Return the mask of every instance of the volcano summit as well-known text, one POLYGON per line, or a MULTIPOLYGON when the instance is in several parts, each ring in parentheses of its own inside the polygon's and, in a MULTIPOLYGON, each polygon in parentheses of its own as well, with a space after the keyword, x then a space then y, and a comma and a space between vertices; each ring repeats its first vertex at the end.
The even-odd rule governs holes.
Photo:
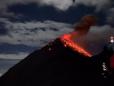
POLYGON ((102 60, 104 61, 97 59, 101 57, 103 58, 105 57, 109 57, 112 55, 112 51, 110 50, 104 50, 103 52, 96 56, 91 57, 93 58, 87 58, 89 57, 81 53, 74 51, 71 47, 67 46, 66 48, 60 38, 59 38, 52 42, 51 42, 47 45, 41 49, 36 51, 31 54, 26 58, 17 64, 13 67, 6 73, 0 78, 0 85, 3 86, 43 86, 98 86, 96 85, 105 86, 109 86, 110 82, 108 82, 112 80, 112 78, 109 78, 110 76, 108 78, 104 78, 102 75, 103 71, 102 69, 102 65, 101 63, 106 60, 102 60))
POLYGON ((105 46, 103 51, 97 55, 93 56, 86 50, 81 47, 76 43, 74 43, 73 39, 78 37, 81 35, 85 35, 88 31, 90 27, 90 26, 94 24, 94 18, 91 16, 87 16, 82 19, 81 23, 78 24, 75 31, 69 34, 66 34, 58 38, 51 42, 47 45, 39 50, 36 50, 36 51, 32 53, 23 60, 17 64, 13 67, 0 78, 0 85, 3 86, 113 86, 114 84, 113 82, 114 78, 114 74, 113 70, 110 66, 110 57, 112 57, 113 53, 113 49, 112 49, 110 44, 106 46, 105 46))

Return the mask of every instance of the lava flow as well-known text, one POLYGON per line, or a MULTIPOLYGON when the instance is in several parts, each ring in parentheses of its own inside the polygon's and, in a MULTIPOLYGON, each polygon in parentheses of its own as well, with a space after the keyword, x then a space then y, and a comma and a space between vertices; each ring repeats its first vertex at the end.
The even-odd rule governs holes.
POLYGON ((74 28, 74 31, 68 34, 66 34, 60 37, 61 41, 62 41, 65 47, 69 47, 73 49, 73 50, 78 52, 84 55, 84 56, 91 57, 92 55, 83 48, 76 43, 74 42, 74 38, 75 39, 82 36, 86 35, 89 31, 90 27, 96 24, 96 17, 91 15, 86 15, 88 16, 84 16, 80 21, 74 28))
POLYGON ((91 57, 92 55, 83 48, 76 43, 72 40, 72 34, 64 34, 64 35, 60 37, 60 38, 63 43, 65 47, 69 47, 73 49, 73 50, 78 52, 84 55, 84 56, 91 57))

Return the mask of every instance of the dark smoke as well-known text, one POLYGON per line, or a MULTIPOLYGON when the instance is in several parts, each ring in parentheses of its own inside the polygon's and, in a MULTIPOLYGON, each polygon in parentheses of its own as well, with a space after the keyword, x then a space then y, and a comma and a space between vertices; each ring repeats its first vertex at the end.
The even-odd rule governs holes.
POLYGON ((77 31, 80 36, 85 35, 89 32, 91 26, 94 26, 96 23, 97 18, 95 16, 91 15, 86 15, 88 16, 84 16, 75 27, 74 26, 76 33, 77 31))
POLYGON ((77 42, 82 46, 90 51, 91 51, 92 54, 96 54, 102 51, 103 47, 107 44, 108 44, 110 40, 110 36, 114 36, 114 29, 111 27, 107 25, 103 26, 97 26, 91 27, 91 28, 87 34, 83 36, 81 36, 77 39, 74 40, 77 42))
POLYGON ((107 25, 103 26, 95 26, 97 18, 95 16, 87 15, 88 16, 84 16, 81 20, 75 27, 75 32, 74 30, 73 35, 72 37, 74 41, 89 51, 93 54, 97 54, 97 53, 101 52, 104 46, 109 43, 110 39, 110 36, 114 36, 114 30, 111 26, 107 25))

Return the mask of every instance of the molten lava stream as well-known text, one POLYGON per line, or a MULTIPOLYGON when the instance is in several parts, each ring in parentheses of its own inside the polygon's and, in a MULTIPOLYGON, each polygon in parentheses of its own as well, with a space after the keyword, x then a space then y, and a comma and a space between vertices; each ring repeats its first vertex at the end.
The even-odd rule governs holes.
POLYGON ((73 49, 73 50, 78 52, 84 55, 84 56, 91 57, 92 55, 83 48, 81 47, 72 40, 72 38, 73 34, 64 34, 64 35, 60 37, 60 38, 66 48, 67 46, 73 49))

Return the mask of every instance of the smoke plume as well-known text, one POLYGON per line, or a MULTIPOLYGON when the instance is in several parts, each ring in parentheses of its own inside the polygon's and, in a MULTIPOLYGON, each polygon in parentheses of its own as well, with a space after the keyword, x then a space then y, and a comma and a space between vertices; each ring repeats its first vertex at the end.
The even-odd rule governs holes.
POLYGON ((61 40, 65 46, 66 48, 68 46, 73 49, 73 50, 78 52, 88 57, 91 57, 91 53, 90 53, 84 49, 84 48, 80 46, 80 42, 79 44, 74 41, 76 39, 80 37, 82 37, 82 36, 87 34, 90 28, 90 26, 94 25, 95 23, 95 17, 93 16, 89 16, 91 15, 83 17, 77 26, 76 26, 74 31, 68 34, 64 34, 61 38, 61 40))
POLYGON ((91 15, 86 15, 88 16, 84 16, 80 21, 74 28, 75 29, 74 32, 70 33, 71 35, 72 40, 74 41, 81 46, 91 52, 92 56, 94 54, 96 54, 102 51, 103 47, 107 44, 108 44, 110 40, 110 36, 114 36, 114 30, 111 26, 107 25, 103 26, 95 26, 97 22, 96 23, 97 18, 96 17, 91 15))
POLYGON ((93 54, 97 54, 97 53, 101 52, 104 46, 109 43, 111 35, 112 36, 114 36, 114 30, 111 26, 107 25, 101 26, 93 26, 92 24, 88 23, 88 24, 92 25, 88 27, 84 26, 81 26, 81 22, 80 25, 82 28, 81 29, 79 28, 74 28, 77 30, 75 31, 78 35, 79 36, 75 35, 77 34, 73 35, 73 40, 75 40, 75 42, 79 44, 89 51, 93 54))
POLYGON ((83 40, 86 48, 87 48, 95 54, 101 52, 104 46, 110 42, 110 37, 113 36, 114 36, 114 30, 111 26, 107 25, 103 26, 97 26, 91 27, 91 28, 87 35, 86 34, 84 38, 83 36, 83 40))
POLYGON ((96 17, 91 15, 86 15, 88 16, 84 16, 79 22, 79 23, 74 26, 74 30, 71 34, 73 39, 78 38, 76 37, 80 37, 87 34, 89 31, 91 26, 95 25, 96 21, 96 17))
POLYGON ((70 35, 70 39, 76 43, 77 44, 83 46, 81 47, 85 47, 86 50, 86 47, 84 46, 86 46, 84 42, 83 43, 81 39, 83 38, 81 37, 85 37, 85 34, 86 36, 89 31, 91 26, 95 25, 96 21, 96 17, 91 15, 86 15, 88 16, 85 16, 80 20, 78 24, 74 26, 74 31, 69 34, 70 35))

